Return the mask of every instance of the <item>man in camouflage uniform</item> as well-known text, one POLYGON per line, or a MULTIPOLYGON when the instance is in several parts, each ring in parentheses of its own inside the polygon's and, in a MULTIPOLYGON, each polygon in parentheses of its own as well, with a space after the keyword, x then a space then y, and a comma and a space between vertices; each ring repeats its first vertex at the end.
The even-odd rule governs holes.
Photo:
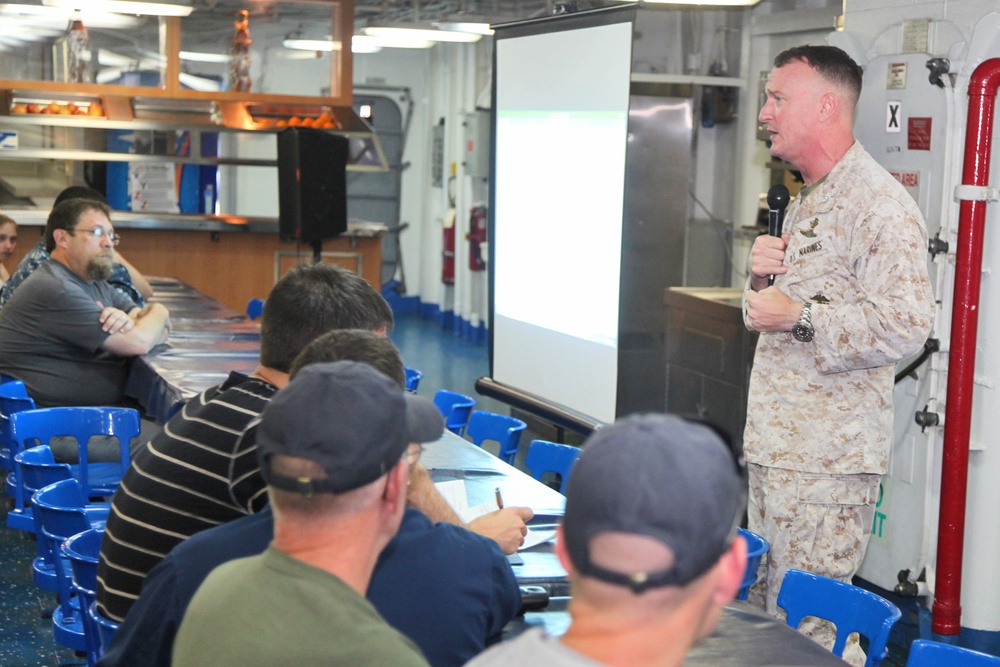
MULTIPOLYGON (((788 208, 782 237, 759 236, 750 253, 750 276, 744 295, 745 326, 760 333, 751 377, 744 442, 750 475, 749 528, 765 537, 771 545, 766 575, 754 592, 770 613, 779 617, 776 600, 785 570, 794 568, 849 582, 863 559, 873 520, 880 478, 887 468, 893 418, 892 392, 895 363, 915 353, 928 337, 934 306, 926 265, 927 235, 921 213, 912 198, 852 137, 853 112, 861 89, 861 69, 845 52, 830 46, 802 46, 778 54, 766 86, 767 100, 758 117, 771 134, 771 152, 799 169, 806 186, 788 208)), ((833 646, 832 625, 802 629, 827 646, 833 646)), ((865 660, 856 642, 844 655, 850 662, 865 660)))

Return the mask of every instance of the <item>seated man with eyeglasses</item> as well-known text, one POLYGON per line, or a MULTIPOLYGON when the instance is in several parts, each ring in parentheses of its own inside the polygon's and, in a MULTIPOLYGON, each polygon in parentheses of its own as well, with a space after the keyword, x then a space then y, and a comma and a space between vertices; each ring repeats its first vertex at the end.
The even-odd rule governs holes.
POLYGON ((99 405, 111 406, 123 403, 128 358, 144 354, 167 339, 170 325, 169 313, 162 304, 154 303, 140 308, 108 283, 118 239, 110 221, 110 209, 104 203, 83 199, 69 199, 54 207, 48 218, 45 231, 45 245, 52 258, 36 270, 20 286, 0 315, 0 371, 22 380, 38 407, 99 405))
MULTIPOLYGON (((154 289, 146 278, 116 250, 113 259, 112 271, 108 281, 114 288, 133 301, 136 306, 142 308, 153 295, 154 289)), ((21 260, 14 272, 0 288, 0 311, 4 307, 17 288, 40 266, 50 259, 43 237, 21 260)), ((64 201, 77 198, 97 201, 107 204, 106 198, 98 191, 85 185, 72 185, 62 190, 54 199, 53 208, 64 201)))

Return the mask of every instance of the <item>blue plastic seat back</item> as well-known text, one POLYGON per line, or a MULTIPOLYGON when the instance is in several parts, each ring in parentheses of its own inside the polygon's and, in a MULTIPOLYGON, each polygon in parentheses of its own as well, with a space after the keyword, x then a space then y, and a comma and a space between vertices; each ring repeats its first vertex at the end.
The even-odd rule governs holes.
POLYGON ((91 529, 64 540, 62 547, 63 553, 70 562, 72 574, 72 589, 78 598, 81 618, 87 646, 88 665, 95 665, 100 657, 100 639, 96 622, 87 612, 96 599, 98 558, 104 529, 91 529))
POLYGON ((23 479, 23 483, 26 497, 30 497, 36 491, 44 487, 59 481, 73 478, 71 467, 67 464, 56 462, 50 447, 44 445, 35 447, 26 449, 18 453, 14 460, 19 464, 23 479))
POLYGON ((466 431, 466 435, 477 445, 481 447, 487 440, 499 442, 498 458, 512 465, 518 451, 521 434, 526 428, 526 423, 519 419, 512 417, 484 411, 475 411, 470 417, 466 431))
POLYGON ((248 303, 246 310, 246 313, 250 320, 255 320, 261 317, 265 302, 263 299, 251 298, 248 303))
POLYGON ((34 402, 28 395, 27 391, 22 381, 12 379, 6 382, 0 383, 0 466, 9 471, 13 471, 15 467, 12 458, 18 453, 13 448, 10 435, 10 427, 8 417, 13 413, 36 408, 34 402))
POLYGON ((38 519, 44 539, 48 540, 55 567, 59 604, 53 615, 54 631, 57 635, 57 641, 82 651, 87 649, 85 633, 79 602, 72 594, 72 576, 69 562, 61 548, 62 542, 68 538, 91 529, 106 522, 108 510, 106 506, 100 508, 88 507, 81 485, 76 479, 67 479, 45 487, 35 492, 32 501, 33 511, 38 519))
POLYGON ((66 436, 74 438, 77 443, 79 463, 71 466, 74 477, 79 480, 87 497, 112 495, 130 463, 130 446, 132 439, 138 436, 140 431, 139 411, 128 408, 98 407, 60 407, 25 411, 11 416, 11 437, 18 449, 34 446, 36 442, 48 445, 55 436, 66 436), (120 459, 113 463, 90 463, 88 453, 88 442, 92 436, 113 436, 119 440, 120 459))
POLYGON ((837 636, 832 651, 838 656, 842 656, 848 636, 856 631, 869 640, 869 646, 865 667, 874 667, 881 664, 887 654, 887 642, 891 628, 901 616, 901 612, 894 604, 871 592, 844 582, 789 568, 786 573, 776 603, 787 612, 787 625, 797 629, 806 616, 812 616, 832 622, 836 627, 837 636))
POLYGON ((471 412, 476 404, 476 400, 468 396, 455 392, 443 389, 439 389, 435 394, 434 403, 444 418, 448 429, 457 434, 461 435, 469 421, 471 412))
POLYGON ((96 626, 100 644, 100 653, 103 654, 108 648, 112 642, 119 627, 119 624, 105 617, 99 611, 96 603, 90 606, 89 611, 89 617, 96 626))
POLYGON ((917 639, 911 643, 906 667, 1000 667, 1000 657, 956 646, 924 639, 917 639))
POLYGON ((746 600, 751 586, 757 581, 760 562, 764 554, 769 551, 769 544, 763 537, 741 527, 738 531, 747 543, 747 564, 737 598, 741 600, 746 600))
POLYGON ((403 370, 405 371, 406 389, 412 392, 416 392, 418 388, 419 383, 423 376, 422 372, 416 369, 407 367, 403 370))
POLYGON ((545 472, 557 473, 561 479, 559 491, 564 494, 574 465, 580 454, 580 449, 574 446, 556 443, 544 440, 533 440, 529 445, 525 463, 535 480, 541 480, 545 472))

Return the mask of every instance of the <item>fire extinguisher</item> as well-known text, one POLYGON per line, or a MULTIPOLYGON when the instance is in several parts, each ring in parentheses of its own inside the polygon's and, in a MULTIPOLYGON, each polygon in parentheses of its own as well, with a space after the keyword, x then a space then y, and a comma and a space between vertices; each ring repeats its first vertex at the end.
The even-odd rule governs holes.
POLYGON ((454 208, 449 208, 445 216, 443 227, 442 270, 442 283, 448 285, 454 285, 455 279, 456 222, 456 214, 454 208))
POLYGON ((487 210, 485 206, 476 206, 472 208, 470 216, 470 230, 466 237, 469 242, 469 269, 472 271, 483 271, 486 267, 486 262, 482 255, 482 245, 487 242, 487 210))

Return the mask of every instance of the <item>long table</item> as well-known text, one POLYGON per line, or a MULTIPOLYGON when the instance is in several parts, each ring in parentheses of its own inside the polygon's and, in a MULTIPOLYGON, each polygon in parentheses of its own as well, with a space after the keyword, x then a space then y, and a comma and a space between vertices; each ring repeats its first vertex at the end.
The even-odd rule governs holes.
MULTIPOLYGON (((250 374, 258 364, 260 343, 259 325, 178 280, 153 278, 154 300, 164 304, 171 313, 172 331, 167 343, 132 361, 126 392, 143 406, 146 414, 162 424, 169 420, 187 401, 206 389, 224 381, 232 370, 250 374)), ((551 526, 563 513, 564 497, 560 494, 480 448, 447 431, 440 440, 427 446, 421 459, 435 480, 464 479, 470 507, 494 500, 498 487, 507 506, 530 506, 536 514, 533 524, 551 526)), ((544 544, 511 558, 514 571, 522 585, 542 585, 554 595, 566 594, 566 574, 552 551, 551 544, 544 544)))
POLYGON ((168 341, 132 361, 125 391, 142 405, 147 415, 161 425, 169 420, 187 401, 206 389, 224 381, 232 370, 250 374, 258 364, 260 347, 260 324, 208 297, 182 282, 174 279, 151 278, 156 301, 163 304, 170 312, 172 328, 168 341))
MULTIPOLYGON (((816 666, 843 667, 846 663, 828 650, 781 622, 768 616, 745 601, 735 600, 723 608, 716 631, 692 647, 684 662, 685 667, 793 667, 816 666)), ((530 612, 506 627, 504 639, 509 639, 532 627, 542 627, 552 636, 561 636, 570 625, 570 616, 566 610, 567 598, 551 600, 549 608, 542 612, 530 612)), ((664 637, 663 641, 670 641, 670 637, 664 637)))

